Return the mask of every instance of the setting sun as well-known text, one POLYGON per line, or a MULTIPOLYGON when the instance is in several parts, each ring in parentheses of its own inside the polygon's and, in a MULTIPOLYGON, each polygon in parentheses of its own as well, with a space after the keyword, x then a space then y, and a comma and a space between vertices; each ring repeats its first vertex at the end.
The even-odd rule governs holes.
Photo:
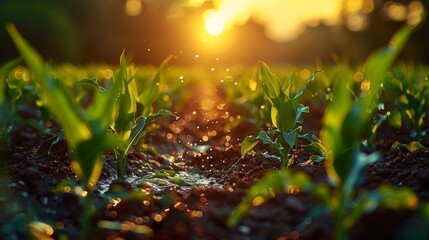
POLYGON ((218 35, 223 32, 223 31, 225 27, 225 21, 223 17, 219 13, 213 12, 215 13, 210 13, 210 16, 206 19, 205 26, 206 31, 211 35, 216 36, 214 35, 218 35))
POLYGON ((340 16, 341 4, 341 0, 306 0, 305 7, 301 4, 293 1, 277 0, 268 1, 260 0, 248 1, 226 0, 216 2, 215 9, 207 10, 205 14, 205 28, 208 33, 212 35, 218 35, 226 29, 230 29, 231 27, 244 24, 251 18, 256 22, 264 25, 267 37, 273 40, 281 42, 294 39, 305 30, 305 26, 310 23, 315 24, 322 22, 333 24, 338 22, 340 16))

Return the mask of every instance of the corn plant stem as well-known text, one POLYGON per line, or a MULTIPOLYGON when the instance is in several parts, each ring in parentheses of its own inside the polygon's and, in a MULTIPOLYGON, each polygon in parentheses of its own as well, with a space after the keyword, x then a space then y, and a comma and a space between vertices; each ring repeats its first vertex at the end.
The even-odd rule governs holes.
POLYGON ((289 165, 288 162, 288 158, 286 154, 286 157, 281 154, 280 155, 281 163, 281 167, 284 168, 288 166, 289 165))
POLYGON ((348 240, 347 229, 344 222, 346 217, 346 211, 347 209, 345 199, 347 198, 341 193, 337 193, 339 196, 338 202, 336 202, 337 206, 336 207, 336 211, 334 212, 335 218, 334 239, 339 240, 348 240))
POLYGON ((117 178, 123 180, 124 180, 126 173, 126 156, 121 157, 117 158, 117 178))
POLYGON ((93 199, 92 192, 88 192, 88 195, 84 197, 83 196, 79 196, 81 200, 80 200, 82 208, 82 214, 80 219, 80 223, 82 228, 81 239, 88 239, 88 240, 92 238, 90 235, 91 230, 92 226, 92 221, 95 213, 95 209, 93 203, 93 199))
POLYGON ((285 146, 287 147, 283 147, 283 149, 276 148, 276 149, 279 154, 281 161, 281 167, 284 168, 289 167, 292 163, 293 162, 292 158, 289 157, 291 149, 292 148, 285 146), (286 148, 286 152, 285 150, 286 148))
POLYGON ((114 150, 116 163, 117 177, 119 179, 124 180, 126 173, 126 166, 127 154, 125 154, 125 151, 120 147, 116 147, 114 150))
POLYGON ((420 142, 422 140, 423 136, 422 132, 422 128, 421 124, 418 123, 413 125, 415 125, 415 129, 416 137, 415 135, 416 140, 420 142))

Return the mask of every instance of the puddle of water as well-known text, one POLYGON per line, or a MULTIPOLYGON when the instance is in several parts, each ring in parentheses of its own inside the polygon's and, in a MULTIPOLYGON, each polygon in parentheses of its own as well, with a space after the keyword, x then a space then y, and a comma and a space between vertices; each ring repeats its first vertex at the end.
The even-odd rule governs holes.
POLYGON ((143 184, 149 185, 156 191, 161 192, 166 189, 174 189, 180 192, 185 193, 189 191, 193 188, 204 187, 215 187, 220 188, 224 187, 221 184, 217 183, 215 178, 209 178, 199 174, 195 173, 190 173, 186 171, 179 171, 166 173, 161 170, 160 172, 150 174, 144 178, 138 177, 131 179, 132 186, 137 187, 143 184))
POLYGON ((200 153, 204 153, 208 151, 211 147, 210 145, 196 145, 192 147, 193 150, 200 153))
MULTIPOLYGON (((139 176, 135 176, 127 177, 126 181, 131 183, 134 188, 139 188, 143 184, 150 187, 154 193, 161 193, 165 190, 170 189, 174 189, 180 192, 184 193, 188 192, 193 188, 206 187, 223 188, 224 185, 217 183, 216 178, 206 177, 197 173, 192 173, 185 171, 161 170, 157 172, 152 172, 147 174, 143 177, 139 176)), ((98 191, 103 194, 107 191, 110 185, 110 182, 115 179, 111 179, 111 181, 100 181, 97 186, 98 191)))

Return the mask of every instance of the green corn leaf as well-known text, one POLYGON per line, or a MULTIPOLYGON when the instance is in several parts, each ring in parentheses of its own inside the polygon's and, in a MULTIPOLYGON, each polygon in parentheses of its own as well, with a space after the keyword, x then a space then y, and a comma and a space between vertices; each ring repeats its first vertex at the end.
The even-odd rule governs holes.
POLYGON ((135 119, 135 115, 137 108, 137 102, 134 90, 130 84, 132 80, 133 76, 128 76, 128 70, 124 52, 120 56, 120 67, 116 73, 114 79, 114 83, 119 91, 116 101, 117 107, 116 109, 114 125, 111 125, 116 132, 122 136, 123 140, 127 140, 130 134, 131 128, 135 119))
POLYGON ((122 135, 124 140, 127 140, 129 133, 130 130, 135 117, 135 113, 134 111, 136 102, 135 101, 133 102, 135 99, 132 94, 132 93, 127 92, 124 94, 119 94, 118 98, 117 99, 117 110, 115 119, 116 119, 114 126, 114 129, 117 133, 122 135))
POLYGON ((298 132, 300 131, 300 127, 299 129, 297 128, 292 131, 288 132, 282 132, 283 139, 284 139, 289 146, 290 148, 294 147, 298 139, 298 132))
POLYGON ((88 189, 93 189, 95 186, 101 173, 102 168, 103 164, 103 158, 101 157, 101 153, 112 146, 118 144, 118 141, 106 134, 106 130, 100 134, 96 135, 95 133, 89 140, 79 142, 75 148, 74 155, 77 160, 72 160, 72 166, 78 176, 79 176, 80 180, 84 182, 88 189))
POLYGON ((303 121, 302 113, 309 113, 309 107, 307 106, 301 105, 303 104, 298 104, 297 110, 296 113, 295 121, 300 123, 304 122, 303 121))
POLYGON ((126 142, 126 146, 124 150, 124 156, 130 152, 132 146, 137 143, 138 139, 141 137, 144 132, 145 128, 146 128, 148 123, 150 123, 160 117, 176 116, 174 114, 167 110, 161 110, 156 114, 152 114, 147 117, 141 116, 136 119, 136 124, 132 127, 130 135, 130 137, 126 142))
POLYGON ((315 136, 316 135, 309 133, 305 133, 307 134, 299 134, 298 137, 304 139, 305 139, 310 142, 313 143, 313 142, 320 143, 321 143, 320 139, 315 136))
POLYGON ((296 123, 296 116, 297 112, 292 103, 289 99, 285 101, 283 99, 279 98, 274 98, 276 99, 272 99, 271 118, 273 125, 281 131, 283 132, 287 132, 291 130, 295 127, 296 123))
POLYGON ((386 78, 384 85, 384 87, 383 87, 385 91, 394 95, 394 96, 398 96, 403 93, 403 87, 401 87, 401 82, 396 80, 395 78, 391 77, 390 78, 386 78))
MULTIPOLYGON (((35 76, 36 83, 39 87, 39 93, 41 93, 42 101, 57 118, 63 128, 68 141, 69 146, 73 149, 74 160, 72 160, 72 166, 79 178, 85 185, 88 190, 93 190, 101 172, 103 161, 100 154, 106 149, 112 146, 116 140, 110 138, 107 134, 106 129, 102 129, 103 125, 91 120, 85 122, 83 111, 78 106, 71 95, 68 86, 58 80, 51 78, 48 73, 48 69, 40 56, 21 36, 17 30, 13 25, 7 25, 7 30, 29 68, 35 76)), ((109 114, 108 110, 105 114, 109 114)))
POLYGON ((41 57, 22 37, 17 30, 14 25, 8 24, 6 27, 8 32, 31 71, 35 74, 35 78, 41 89, 43 103, 47 105, 50 110, 57 116, 63 127, 69 140, 69 144, 73 147, 77 145, 79 142, 87 140, 91 137, 91 133, 87 125, 82 120, 79 112, 64 84, 49 77, 44 61, 41 57))
POLYGON ((178 118, 179 117, 175 115, 175 114, 168 110, 162 109, 157 112, 159 113, 154 114, 150 114, 147 118, 148 123, 150 123, 157 119, 157 118, 162 117, 174 117, 178 118))
POLYGON ((395 109, 391 111, 390 114, 387 119, 390 125, 398 129, 402 126, 402 117, 400 111, 396 109, 395 109))
POLYGON ((45 64, 42 58, 39 53, 24 40, 14 25, 10 23, 6 25, 6 29, 14 42, 20 53, 22 57, 28 66, 34 73, 38 77, 37 81, 42 81, 46 74, 45 64))
POLYGON ((7 62, 0 67, 0 102, 2 102, 3 101, 5 96, 6 80, 10 71, 22 61, 20 58, 18 58, 7 62))
POLYGON ((363 215, 371 212, 380 207, 383 207, 396 210, 408 209, 412 210, 417 208, 419 204, 418 197, 409 188, 401 187, 394 187, 383 185, 375 190, 369 192, 365 192, 359 195, 355 202, 355 206, 352 211, 347 217, 343 224, 346 229, 350 229, 359 219, 363 215))
POLYGON ((368 145, 368 146, 371 150, 374 149, 375 145, 376 138, 376 134, 384 121, 387 120, 388 116, 385 114, 376 114, 374 117, 372 125, 372 128, 371 128, 366 141, 368 145))
POLYGON ((165 68, 173 58, 174 57, 173 55, 169 55, 161 64, 152 80, 150 81, 149 85, 143 88, 139 96, 140 98, 140 103, 142 104, 143 108, 142 113, 140 113, 144 116, 148 116, 151 113, 152 109, 152 105, 156 100, 158 97, 160 93, 159 86, 162 82, 162 72, 163 72, 165 68))
POLYGON ((295 94, 292 99, 294 103, 298 104, 300 101, 300 97, 301 99, 302 95, 304 92, 308 84, 314 80, 315 79, 315 75, 319 72, 321 71, 317 71, 313 73, 304 85, 305 86, 303 86, 299 89, 298 90, 295 94))
POLYGON ((159 87, 159 82, 154 81, 144 88, 143 89, 140 95, 140 102, 143 106, 142 115, 145 116, 149 115, 152 110, 152 105, 158 97, 160 92, 159 87))
POLYGON ((388 116, 384 114, 380 114, 376 115, 378 116, 371 130, 371 133, 375 135, 378 130, 382 124, 387 118, 388 116))
POLYGON ((89 84, 96 87, 100 92, 105 93, 107 92, 107 88, 106 90, 103 86, 99 85, 99 84, 96 77, 91 77, 93 78, 83 78, 77 81, 76 80, 76 84, 79 84, 84 83, 89 84))
POLYGON ((389 155, 390 154, 395 151, 401 148, 405 148, 409 151, 412 152, 420 150, 425 150, 429 149, 428 147, 423 146, 420 142, 416 141, 413 141, 407 144, 404 144, 397 141, 395 141, 392 145, 389 151, 389 155))
POLYGON ((119 85, 119 89, 121 94, 125 94, 128 84, 129 79, 128 77, 127 66, 127 62, 125 56, 125 50, 124 50, 121 55, 120 58, 120 64, 119 68, 115 74, 114 79, 113 79, 117 85, 118 83, 119 85))
POLYGON ((261 131, 256 138, 260 140, 265 144, 274 144, 270 137, 268 135, 265 131, 261 131))
POLYGON ((1 111, 2 115, 0 118, 0 132, 7 128, 9 125, 12 118, 14 114, 14 105, 13 100, 7 99, 6 96, 7 83, 6 81, 9 73, 12 69, 14 67, 22 61, 21 59, 14 59, 2 65, 0 69, 0 113, 1 111))
POLYGON ((95 130, 97 128, 101 131, 106 131, 111 121, 112 117, 111 117, 115 109, 115 103, 118 93, 118 86, 112 83, 106 90, 108 92, 103 92, 95 93, 94 99, 92 103, 88 108, 86 112, 88 118, 90 123, 91 129, 95 130))
POLYGON ((362 158, 356 156, 356 144, 361 137, 363 131, 367 126, 374 112, 379 95, 379 91, 384 80, 384 74, 392 63, 395 58, 399 53, 415 27, 415 26, 406 25, 395 34, 388 46, 370 56, 364 66, 364 71, 371 82, 369 91, 364 91, 359 97, 359 101, 352 104, 350 95, 346 89, 346 85, 349 79, 353 79, 352 73, 344 68, 337 74, 338 82, 334 90, 334 101, 327 109, 325 115, 321 132, 321 138, 323 143, 332 154, 326 163, 327 172, 332 181, 336 184, 348 182, 349 187, 354 185, 355 178, 347 179, 349 175, 355 171, 353 167, 360 164, 362 158))
POLYGON ((52 153, 51 152, 52 147, 57 144, 60 140, 65 140, 65 137, 64 132, 62 129, 55 138, 51 143, 51 144, 48 150, 48 154, 52 153))
MULTIPOLYGON (((328 176, 335 185, 340 183, 340 181, 343 180, 346 173, 342 174, 341 179, 334 164, 334 159, 338 159, 338 163, 348 164, 347 162, 339 158, 345 149, 347 149, 351 146, 346 145, 343 138, 342 127, 345 119, 352 106, 352 102, 350 93, 346 88, 348 80, 352 76, 349 70, 343 66, 340 66, 335 76, 338 79, 333 91, 334 100, 326 109, 323 121, 323 126, 320 133, 320 138, 323 144, 331 155, 329 155, 325 164, 328 176)), ((339 168, 345 168, 344 166, 339 168)), ((349 158, 347 158, 348 162, 349 158)))
POLYGON ((252 136, 246 136, 244 140, 242 141, 241 146, 241 157, 243 157, 255 147, 260 141, 261 140, 257 138, 252 136))
POLYGON ((260 61, 260 71, 259 76, 263 86, 265 94, 271 99, 282 98, 282 95, 284 95, 280 82, 280 81, 277 76, 273 73, 271 71, 267 65, 264 62, 260 61))
POLYGON ((127 139, 123 139, 121 144, 118 145, 115 149, 115 154, 117 158, 118 172, 118 177, 122 179, 125 175, 126 157, 130 151, 133 145, 137 143, 139 139, 144 133, 144 131, 148 124, 155 120, 156 118, 166 116, 176 116, 168 110, 161 110, 156 114, 152 114, 147 117, 141 116, 136 119, 136 124, 131 128, 129 137, 127 139))
POLYGON ((247 192, 243 201, 235 208, 233 212, 227 220, 227 226, 234 227, 238 225, 249 210, 252 206, 256 206, 260 205, 264 202, 274 197, 276 193, 287 191, 309 191, 315 187, 308 176, 302 173, 293 173, 287 170, 283 170, 281 171, 273 171, 269 172, 261 179, 256 182, 247 192))
MULTIPOLYGON (((326 158, 326 156, 321 155, 323 156, 315 155, 311 155, 309 159, 313 162, 318 163, 319 163, 323 162, 326 158)), ((305 148, 306 150, 308 149, 306 148, 305 148)))
POLYGON ((310 157, 314 162, 320 162, 324 160, 325 160, 329 153, 323 145, 317 142, 312 142, 304 147, 305 151, 312 152, 313 152, 322 156, 318 156, 314 155, 310 157))
POLYGON ((130 137, 126 143, 126 147, 124 150, 124 155, 128 154, 128 153, 131 149, 132 146, 137 142, 139 138, 143 133, 147 123, 147 118, 143 116, 141 116, 136 119, 136 123, 131 130, 130 137))
POLYGON ((294 70, 289 76, 284 83, 282 87, 282 91, 284 92, 286 96, 290 96, 290 94, 292 82, 294 78, 294 70))
POLYGON ((366 61, 364 65, 364 73, 367 75, 371 82, 369 91, 362 93, 366 96, 363 99, 363 109, 372 109, 376 98, 379 93, 380 89, 385 77, 385 73, 402 50, 404 46, 415 29, 417 25, 411 25, 407 24, 400 29, 399 29, 391 39, 388 45, 372 54, 366 61))
POLYGON ((344 198, 346 199, 351 199, 357 183, 361 180, 363 170, 370 164, 374 163, 380 158, 380 154, 376 152, 371 154, 367 154, 358 152, 354 152, 352 157, 356 159, 355 160, 350 162, 354 163, 353 164, 352 168, 350 169, 349 173, 345 178, 344 183, 342 189, 342 194, 347 197, 344 198))

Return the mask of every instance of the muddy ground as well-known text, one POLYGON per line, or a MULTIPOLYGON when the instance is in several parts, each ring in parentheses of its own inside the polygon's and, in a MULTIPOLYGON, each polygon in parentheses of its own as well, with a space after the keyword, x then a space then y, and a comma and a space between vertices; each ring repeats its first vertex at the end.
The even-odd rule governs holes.
MULTIPOLYGON (((219 89, 213 88, 203 94, 196 87, 195 96, 177 109, 173 109, 181 119, 170 118, 157 121, 158 125, 142 140, 142 144, 129 155, 128 176, 127 182, 113 181, 116 177, 115 163, 112 153, 106 153, 102 175, 94 195, 95 216, 85 228, 80 220, 82 206, 76 194, 53 191, 64 178, 77 183, 76 177, 70 167, 71 154, 65 141, 60 141, 49 150, 56 133, 43 136, 30 127, 23 127, 13 132, 11 153, 2 166, 2 189, 0 193, 0 225, 3 229, 1 239, 25 239, 29 237, 26 223, 36 220, 46 223, 54 228, 53 239, 80 239, 83 229, 89 229, 90 239, 306 239, 333 239, 333 221, 329 215, 309 219, 309 212, 319 205, 319 201, 309 194, 295 194, 283 193, 251 210, 237 228, 226 228, 225 220, 242 199, 247 189, 268 171, 280 169, 280 164, 277 159, 264 157, 258 154, 254 156, 248 155, 233 168, 240 156, 240 144, 246 135, 257 134, 257 128, 245 118, 246 112, 238 106, 225 104, 219 89), (133 197, 133 192, 143 192, 152 193, 153 198, 133 197), (225 125, 235 122, 230 130, 225 130, 225 125), (150 237, 143 236, 140 232, 152 232, 150 237), (150 228, 137 227, 142 225, 150 228)), ((382 153, 382 159, 369 167, 367 180, 356 190, 373 189, 382 184, 411 187, 422 202, 429 201, 429 150, 420 150, 413 152, 403 149, 388 153, 391 144, 396 140, 403 142, 411 141, 407 129, 395 130, 384 124, 377 138, 377 150, 382 153)), ((351 239, 414 239, 418 236, 428 240, 428 232, 418 210, 396 211, 384 209, 380 209, 363 216, 350 233, 351 239)), ((316 181, 326 182, 327 178, 323 163, 308 162, 309 154, 298 148, 296 164, 291 167, 293 171, 304 171, 316 181)), ((310 106, 311 110, 304 120, 304 131, 318 134, 324 111, 317 106, 310 106)), ((256 152, 271 151, 268 147, 261 145, 256 152)))

